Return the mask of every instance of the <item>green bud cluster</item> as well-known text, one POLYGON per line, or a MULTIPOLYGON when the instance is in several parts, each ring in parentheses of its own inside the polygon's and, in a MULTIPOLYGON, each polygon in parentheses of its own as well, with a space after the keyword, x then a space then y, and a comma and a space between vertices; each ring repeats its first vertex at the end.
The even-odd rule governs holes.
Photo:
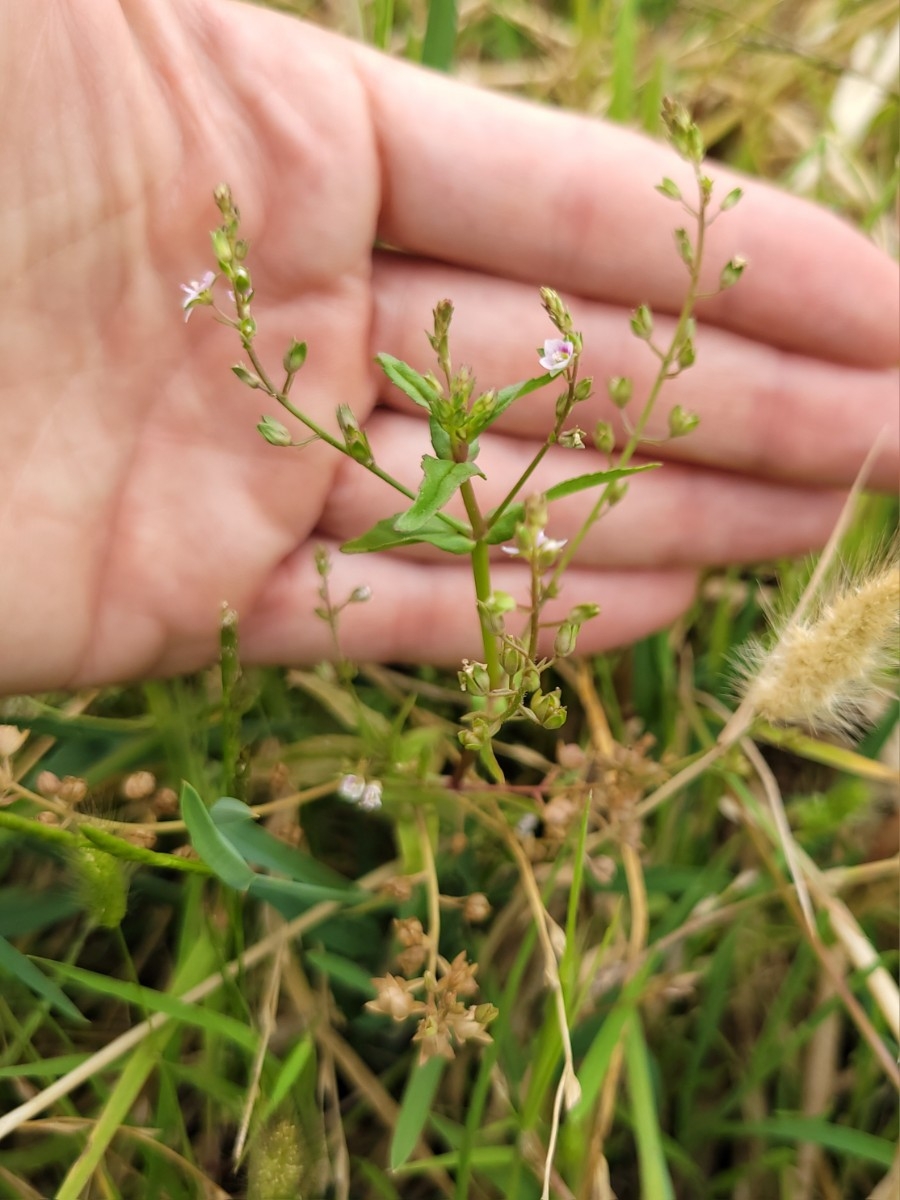
POLYGON ((702 136, 698 127, 691 118, 686 108, 678 102, 670 98, 665 98, 662 107, 662 116, 669 140, 676 151, 681 157, 694 164, 698 164, 702 161, 705 151, 702 136))

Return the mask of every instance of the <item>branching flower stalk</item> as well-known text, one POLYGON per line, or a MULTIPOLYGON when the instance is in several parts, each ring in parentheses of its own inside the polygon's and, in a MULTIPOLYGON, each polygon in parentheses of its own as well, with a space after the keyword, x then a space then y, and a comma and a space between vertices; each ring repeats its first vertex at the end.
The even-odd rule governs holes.
MULTIPOLYGON (((623 422, 630 436, 614 461, 617 468, 626 468, 645 439, 644 433, 665 384, 692 366, 695 360, 695 324, 693 313, 698 300, 704 297, 700 290, 707 231, 719 215, 735 206, 741 199, 741 189, 735 188, 725 196, 714 213, 710 214, 714 181, 702 171, 705 150, 699 129, 681 104, 667 99, 663 108, 663 117, 671 143, 681 157, 691 165, 697 186, 698 200, 696 209, 686 201, 672 179, 665 178, 656 190, 679 204, 697 226, 693 243, 685 227, 675 229, 676 248, 688 272, 688 285, 673 335, 667 348, 662 350, 653 343, 653 315, 648 305, 640 305, 632 314, 631 329, 634 336, 645 342, 659 361, 659 368, 637 419, 630 425, 624 411, 632 398, 632 382, 624 377, 609 380, 608 391, 613 404, 623 412, 623 422)), ((588 517, 558 562, 551 583, 556 585, 578 551, 588 533, 604 511, 622 499, 627 485, 615 478, 604 486, 588 517)), ((674 438, 688 435, 699 424, 699 417, 676 404, 668 415, 669 436, 674 438)), ((716 294, 738 283, 746 264, 742 257, 733 257, 722 269, 716 294)), ((611 427, 601 423, 594 436, 598 449, 611 451, 615 440, 611 427)))
MULTIPOLYGON (((422 456, 422 480, 414 492, 377 465, 366 435, 347 403, 337 405, 338 438, 291 401, 290 392, 307 356, 306 343, 294 339, 283 356, 284 380, 278 388, 254 346, 257 328, 251 309, 254 291, 245 263, 249 246, 239 235, 239 213, 225 184, 214 195, 224 223, 211 235, 219 272, 232 284, 233 318, 216 307, 212 292, 218 275, 210 271, 183 289, 186 320, 196 306, 213 306, 218 319, 238 331, 249 366, 239 362, 231 370, 248 387, 272 397, 313 435, 297 443, 283 423, 264 415, 257 429, 272 446, 301 446, 318 439, 354 460, 401 495, 408 507, 343 546, 345 552, 367 552, 423 543, 470 558, 484 661, 463 664, 459 685, 474 699, 458 733, 460 742, 498 783, 504 778, 491 746, 498 731, 510 720, 527 720, 557 730, 567 718, 559 690, 542 691, 542 676, 555 663, 573 653, 581 626, 600 612, 596 604, 578 604, 559 621, 541 621, 547 603, 559 594, 561 577, 600 514, 625 494, 624 477, 647 468, 630 466, 665 382, 690 367, 695 359, 693 309, 698 299, 706 230, 713 219, 740 199, 740 189, 733 190, 710 216, 713 181, 701 172, 703 146, 699 131, 682 107, 668 102, 664 115, 671 143, 693 169, 700 197, 696 209, 683 200, 676 183, 665 178, 657 190, 679 203, 697 223, 695 245, 684 228, 675 230, 676 246, 689 274, 688 288, 671 344, 664 351, 653 343, 653 313, 643 304, 632 314, 632 332, 647 344, 661 362, 654 383, 633 426, 623 415, 633 392, 629 379, 610 380, 609 397, 622 412, 629 438, 615 461, 612 456, 615 440, 611 425, 598 423, 593 444, 610 459, 610 469, 572 478, 522 501, 528 482, 551 447, 585 448, 585 430, 567 426, 575 406, 592 395, 592 378, 578 378, 583 341, 561 296, 550 288, 541 288, 542 304, 557 334, 537 350, 542 374, 510 386, 477 394, 469 368, 453 369, 448 341, 453 308, 449 299, 437 302, 429 339, 442 379, 383 353, 375 357, 389 381, 428 414, 433 453, 422 456), (475 481, 480 437, 514 401, 559 379, 563 382, 551 430, 498 506, 487 511, 480 506, 475 481), (549 507, 556 499, 599 488, 600 494, 584 523, 570 543, 547 536, 549 507), (492 586, 491 547, 498 546, 529 564, 530 596, 524 605, 492 586), (444 510, 458 492, 468 520, 456 519, 444 510), (538 658, 541 633, 555 630, 552 653, 538 658), (524 627, 518 635, 507 630, 507 618, 518 611, 524 614, 524 627)), ((684 436, 699 419, 676 405, 669 414, 669 436, 684 436)), ((736 282, 745 264, 736 257, 723 268, 718 291, 736 282)), ((334 627, 336 612, 326 603, 324 617, 334 627)))

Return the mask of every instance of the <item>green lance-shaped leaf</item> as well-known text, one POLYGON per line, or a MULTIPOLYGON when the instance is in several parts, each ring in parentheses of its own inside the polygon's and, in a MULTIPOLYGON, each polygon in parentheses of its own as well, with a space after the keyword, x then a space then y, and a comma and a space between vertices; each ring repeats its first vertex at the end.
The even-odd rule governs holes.
POLYGON ((381 353, 376 356, 376 360, 387 377, 416 404, 430 411, 432 407, 441 397, 432 383, 406 363, 387 354, 381 353))
POLYGON ((390 1151, 390 1168, 395 1170, 408 1160, 432 1111, 438 1086, 447 1065, 446 1059, 439 1057, 433 1057, 424 1063, 412 1065, 395 1125, 390 1151))
POLYGON ((399 515, 394 522, 394 529, 401 533, 418 532, 445 506, 462 484, 475 475, 484 476, 477 466, 470 462, 457 463, 424 455, 421 462, 423 477, 415 500, 409 510, 399 515))
POLYGON ((33 993, 46 1001, 70 1019, 77 1022, 84 1022, 85 1019, 75 1006, 54 982, 46 977, 32 961, 26 957, 4 938, 0 937, 0 972, 13 976, 33 993))
POLYGON ((231 843, 216 826, 197 791, 189 783, 183 782, 181 796, 181 811, 193 845, 201 859, 209 865, 224 883, 238 891, 246 891, 255 878, 255 874, 231 843))
POLYGON ((549 373, 500 389, 496 394, 489 411, 481 421, 469 425, 468 430, 470 437, 477 436, 497 420, 502 413, 514 402, 520 398, 544 386, 553 380, 554 376, 549 373))
POLYGON ((433 518, 413 533, 397 532, 394 527, 401 513, 380 521, 364 534, 343 544, 340 549, 344 553, 366 553, 394 549, 399 547, 428 543, 445 552, 460 555, 470 554, 476 543, 465 532, 459 532, 438 518, 433 518))
POLYGON ((659 467, 661 463, 650 463, 638 466, 612 469, 575 477, 547 489, 545 495, 548 503, 584 490, 614 482, 619 479, 631 475, 659 467))

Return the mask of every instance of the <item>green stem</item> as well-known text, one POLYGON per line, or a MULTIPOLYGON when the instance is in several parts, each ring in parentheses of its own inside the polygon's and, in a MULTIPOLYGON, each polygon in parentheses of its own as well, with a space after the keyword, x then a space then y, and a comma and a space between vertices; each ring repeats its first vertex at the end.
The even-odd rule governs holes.
POLYGON ((502 674, 496 638, 490 626, 489 619, 482 606, 488 602, 492 593, 489 547, 485 539, 487 530, 470 480, 466 480, 459 488, 471 526, 475 544, 470 556, 477 600, 481 602, 478 607, 484 655, 492 689, 500 687, 502 680, 502 674))
POLYGON ((518 479, 514 483, 500 504, 492 511, 488 525, 488 530, 494 526, 506 510, 519 494, 552 445, 557 443, 563 427, 574 406, 573 394, 577 380, 577 361, 568 376, 569 401, 564 411, 558 418, 552 431, 518 479))
MULTIPOLYGON (((352 458, 345 445, 308 416, 292 404, 284 390, 278 390, 268 376, 251 343, 243 342, 244 349, 267 394, 304 425, 318 438, 345 456, 352 458)), ((353 458, 363 467, 409 500, 415 500, 416 494, 377 465, 374 461, 369 463, 353 458)), ((438 517, 456 532, 468 536, 469 530, 463 522, 459 521, 444 513, 437 513, 438 517)))

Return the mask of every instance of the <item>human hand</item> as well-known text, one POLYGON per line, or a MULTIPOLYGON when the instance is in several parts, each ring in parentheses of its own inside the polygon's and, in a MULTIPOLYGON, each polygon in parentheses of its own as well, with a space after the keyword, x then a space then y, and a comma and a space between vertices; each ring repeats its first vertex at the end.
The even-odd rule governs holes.
MULTIPOLYGON (((185 326, 178 310, 178 284, 211 264, 205 231, 216 221, 210 192, 221 179, 231 183, 251 239, 260 353, 277 361, 292 335, 311 346, 297 389, 305 409, 332 427, 336 403, 348 403, 366 427, 378 460, 396 476, 414 478, 428 429, 386 386, 371 360, 379 349, 428 367, 424 329, 437 299, 454 300, 453 357, 471 363, 484 387, 527 377, 534 372, 533 347, 550 334, 535 294, 538 283, 565 290, 585 342, 584 370, 598 377, 632 374, 639 390, 654 364, 628 332, 628 309, 646 300, 660 324, 679 307, 685 279, 671 244, 676 209, 652 190, 663 175, 685 178, 669 151, 629 132, 467 89, 264 10, 201 0, 90 0, 72 20, 59 7, 19 5, 0 3, 4 188, 1 194, 8 263, 2 304, 0 690, 33 690, 194 669, 215 657, 222 601, 239 610, 246 661, 299 661, 329 655, 329 632, 315 618, 315 544, 335 545, 397 507, 390 493, 325 446, 277 451, 258 438, 253 398, 225 369, 237 356, 233 335, 200 312, 185 326), (405 253, 372 252, 376 237, 405 253)), ((689 602, 699 565, 799 552, 825 540, 845 487, 883 426, 892 426, 874 481, 893 486, 897 460, 897 284, 894 266, 827 213, 750 183, 743 203, 713 228, 710 277, 735 252, 751 262, 739 288, 701 306, 697 365, 663 396, 701 413, 701 426, 689 439, 660 448, 667 467, 632 482, 629 496, 592 533, 566 577, 563 603, 598 600, 604 613, 581 634, 583 650, 627 641, 671 619, 689 602)), ((334 594, 368 582, 374 599, 346 611, 341 634, 350 657, 451 661, 479 646, 467 564, 382 555, 335 560, 334 594)), ((481 443, 489 493, 503 494, 547 431, 549 401, 526 399, 481 443)), ((591 452, 557 451, 546 458, 537 485, 590 468, 591 452)), ((574 533, 585 510, 573 500, 553 507, 552 536, 574 533)), ((517 591, 524 578, 515 563, 497 564, 495 585, 517 591)), ((599 398, 581 424, 606 414, 599 398)))

